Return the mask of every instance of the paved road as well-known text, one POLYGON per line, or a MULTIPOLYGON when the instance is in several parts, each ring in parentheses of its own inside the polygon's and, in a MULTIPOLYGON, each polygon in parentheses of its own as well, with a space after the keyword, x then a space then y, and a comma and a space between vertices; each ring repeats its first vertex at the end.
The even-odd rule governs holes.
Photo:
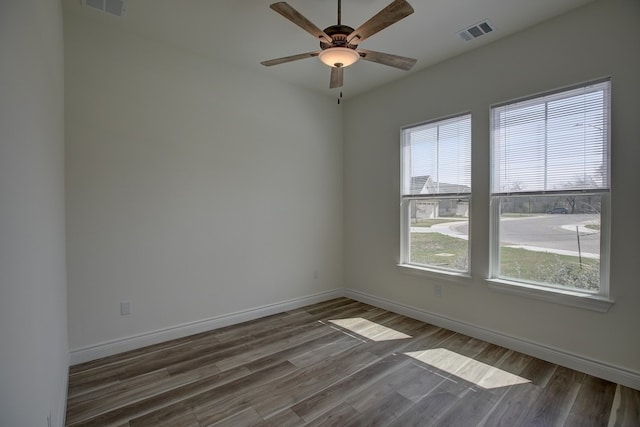
MULTIPOLYGON (((585 224, 598 222, 597 216, 590 214, 582 214, 552 215, 548 214, 533 217, 505 218, 501 224, 500 237, 503 245, 515 247, 525 247, 531 250, 538 250, 578 256, 578 250, 576 226, 578 226, 582 256, 598 259, 600 250, 600 233, 583 227, 585 224)), ((468 225, 465 221, 439 224, 429 228, 413 227, 411 232, 439 232, 453 237, 466 238, 468 225)))
POLYGON ((585 228, 584 224, 593 223, 595 219, 594 215, 584 214, 571 214, 569 215, 547 215, 539 217, 527 217, 502 221, 500 233, 502 243, 513 245, 523 245, 578 252, 578 233, 580 240, 580 245, 582 252, 590 254, 600 254, 600 233, 585 228), (575 231, 578 225, 578 232, 575 231))

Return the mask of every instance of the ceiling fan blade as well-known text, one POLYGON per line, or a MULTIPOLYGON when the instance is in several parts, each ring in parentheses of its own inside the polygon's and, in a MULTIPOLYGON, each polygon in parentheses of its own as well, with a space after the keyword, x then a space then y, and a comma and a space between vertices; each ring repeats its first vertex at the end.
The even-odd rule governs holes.
POLYGON ((397 68, 406 71, 410 70, 417 61, 416 59, 385 53, 362 49, 356 49, 362 59, 397 68))
POLYGON ((344 74, 343 72, 344 68, 342 67, 331 67, 330 88, 332 89, 340 87, 344 86, 343 85, 343 78, 344 74))
POLYGON ((278 2, 270 5, 270 8, 277 12, 287 19, 312 35, 318 40, 321 40, 329 44, 333 44, 333 40, 323 31, 292 7, 285 2, 278 2))
POLYGON ((313 57, 317 57, 319 54, 319 50, 314 52, 309 52, 273 59, 261 62, 262 65, 266 66, 270 66, 277 65, 294 61, 313 57))
POLYGON ((404 18, 414 12, 414 10, 410 4, 405 0, 395 0, 363 24, 358 28, 348 35, 347 40, 348 44, 357 44, 374 34, 404 18))

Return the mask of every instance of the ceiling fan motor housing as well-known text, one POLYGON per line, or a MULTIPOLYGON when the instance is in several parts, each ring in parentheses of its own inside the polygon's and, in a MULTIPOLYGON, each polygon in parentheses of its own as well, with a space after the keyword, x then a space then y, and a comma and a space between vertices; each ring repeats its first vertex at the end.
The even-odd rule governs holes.
POLYGON ((344 47, 356 50, 357 45, 347 43, 347 36, 355 30, 353 28, 345 25, 334 25, 326 28, 324 31, 333 41, 333 43, 329 44, 321 40, 320 45, 321 49, 324 50, 333 47, 344 47))

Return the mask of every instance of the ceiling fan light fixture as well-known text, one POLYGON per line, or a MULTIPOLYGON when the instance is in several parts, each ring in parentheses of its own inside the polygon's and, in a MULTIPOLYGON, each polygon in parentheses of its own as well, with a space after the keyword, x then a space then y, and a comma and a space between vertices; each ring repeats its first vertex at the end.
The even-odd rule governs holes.
POLYGON ((353 49, 342 47, 332 47, 324 50, 319 53, 319 59, 325 64, 331 67, 346 67, 358 61, 360 57, 359 53, 353 49))

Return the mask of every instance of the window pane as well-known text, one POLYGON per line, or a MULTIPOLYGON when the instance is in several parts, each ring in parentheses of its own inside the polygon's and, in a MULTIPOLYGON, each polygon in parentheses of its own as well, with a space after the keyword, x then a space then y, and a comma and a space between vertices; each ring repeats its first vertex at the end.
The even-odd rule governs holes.
POLYGON ((403 130, 403 176, 402 195, 467 193, 471 192, 471 115, 466 115, 408 128, 403 130))
POLYGON ((410 252, 409 263, 464 272, 468 271, 468 249, 469 223, 468 219, 469 207, 469 198, 429 198, 427 199, 414 199, 409 202, 410 228, 409 238, 410 252))
POLYGON ((602 196, 598 195, 572 194, 547 196, 532 196, 498 197, 494 199, 494 203, 500 203, 500 225, 499 229, 500 245, 500 277, 524 282, 599 292, 600 276, 600 237, 602 196))
POLYGON ((595 189, 608 189, 608 141, 609 81, 493 108, 493 121, 492 130, 493 152, 492 161, 493 193, 532 192, 595 189))

